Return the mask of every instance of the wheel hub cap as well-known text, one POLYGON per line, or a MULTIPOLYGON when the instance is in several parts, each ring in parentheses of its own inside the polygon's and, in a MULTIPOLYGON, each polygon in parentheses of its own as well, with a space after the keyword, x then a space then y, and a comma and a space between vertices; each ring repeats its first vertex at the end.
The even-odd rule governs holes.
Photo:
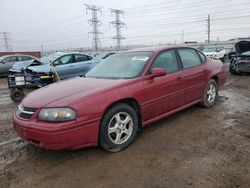
POLYGON ((133 121, 131 117, 128 113, 124 112, 119 112, 112 117, 108 126, 108 135, 110 140, 115 144, 122 144, 127 141, 130 137, 132 133, 133 129, 133 121))
POLYGON ((214 84, 210 84, 207 90, 207 102, 210 104, 214 102, 216 97, 216 88, 214 84))

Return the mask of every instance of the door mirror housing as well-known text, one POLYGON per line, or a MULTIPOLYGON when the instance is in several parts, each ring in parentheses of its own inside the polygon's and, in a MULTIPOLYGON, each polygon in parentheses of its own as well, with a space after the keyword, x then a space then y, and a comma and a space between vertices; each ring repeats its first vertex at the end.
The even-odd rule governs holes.
POLYGON ((163 68, 156 68, 152 69, 152 70, 150 74, 150 77, 148 78, 152 79, 156 77, 159 77, 167 75, 166 74, 166 70, 163 68))

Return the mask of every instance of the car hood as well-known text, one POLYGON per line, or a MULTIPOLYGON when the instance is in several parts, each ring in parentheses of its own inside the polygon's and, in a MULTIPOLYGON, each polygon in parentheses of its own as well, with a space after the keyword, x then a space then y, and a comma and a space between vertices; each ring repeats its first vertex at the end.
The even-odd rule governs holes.
POLYGON ((23 61, 15 63, 12 67, 11 69, 16 70, 20 70, 18 71, 24 70, 34 62, 34 60, 26 60, 28 61, 23 61))
POLYGON ((34 72, 39 73, 47 73, 51 72, 51 69, 50 64, 45 64, 41 65, 35 66, 30 66, 26 68, 34 72))
POLYGON ((235 48, 236 52, 241 54, 242 53, 247 52, 245 51, 250 51, 250 41, 240 41, 235 44, 235 48))
POLYGON ((128 80, 101 79, 89 78, 79 77, 74 78, 58 82, 44 87, 32 92, 25 97, 22 102, 24 106, 29 107, 35 108, 50 107, 64 107, 78 100, 109 88, 128 81, 128 80))

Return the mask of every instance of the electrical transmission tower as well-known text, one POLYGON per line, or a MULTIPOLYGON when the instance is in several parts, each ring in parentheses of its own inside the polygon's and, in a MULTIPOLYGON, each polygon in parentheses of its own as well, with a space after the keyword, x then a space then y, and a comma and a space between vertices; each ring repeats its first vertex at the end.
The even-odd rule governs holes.
POLYGON ((115 9, 109 9, 111 10, 111 14, 115 13, 114 14, 115 16, 115 20, 111 22, 110 22, 116 30, 116 36, 112 37, 112 39, 115 39, 117 44, 116 45, 116 49, 119 50, 121 49, 121 40, 126 38, 122 37, 121 32, 121 28, 123 28, 126 24, 120 20, 121 15, 124 15, 124 11, 115 9))
POLYGON ((208 43, 210 43, 210 34, 211 30, 210 25, 211 27, 210 20, 211 22, 210 17, 210 15, 208 15, 207 24, 208 28, 207 32, 208 36, 208 43))
POLYGON ((88 20, 89 24, 93 27, 91 32, 88 33, 91 33, 93 36, 93 45, 95 52, 97 52, 99 48, 100 40, 99 35, 103 33, 99 31, 99 27, 100 27, 102 23, 99 19, 98 21, 98 13, 99 11, 102 15, 101 9, 103 8, 96 6, 92 5, 84 4, 86 7, 86 12, 87 14, 89 9, 90 10, 92 14, 92 19, 88 20))
POLYGON ((11 34, 7 32, 0 32, 1 35, 2 33, 3 37, 1 38, 4 42, 5 51, 7 52, 11 50, 10 49, 9 40, 11 40, 11 38, 7 36, 11 34))

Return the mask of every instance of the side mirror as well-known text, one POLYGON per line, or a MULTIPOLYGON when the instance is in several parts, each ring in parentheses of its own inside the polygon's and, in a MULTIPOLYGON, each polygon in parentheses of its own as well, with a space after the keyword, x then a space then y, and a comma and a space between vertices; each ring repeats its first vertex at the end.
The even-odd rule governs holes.
POLYGON ((156 77, 160 77, 166 75, 166 70, 163 68, 154 68, 151 72, 149 78, 152 79, 156 77))

